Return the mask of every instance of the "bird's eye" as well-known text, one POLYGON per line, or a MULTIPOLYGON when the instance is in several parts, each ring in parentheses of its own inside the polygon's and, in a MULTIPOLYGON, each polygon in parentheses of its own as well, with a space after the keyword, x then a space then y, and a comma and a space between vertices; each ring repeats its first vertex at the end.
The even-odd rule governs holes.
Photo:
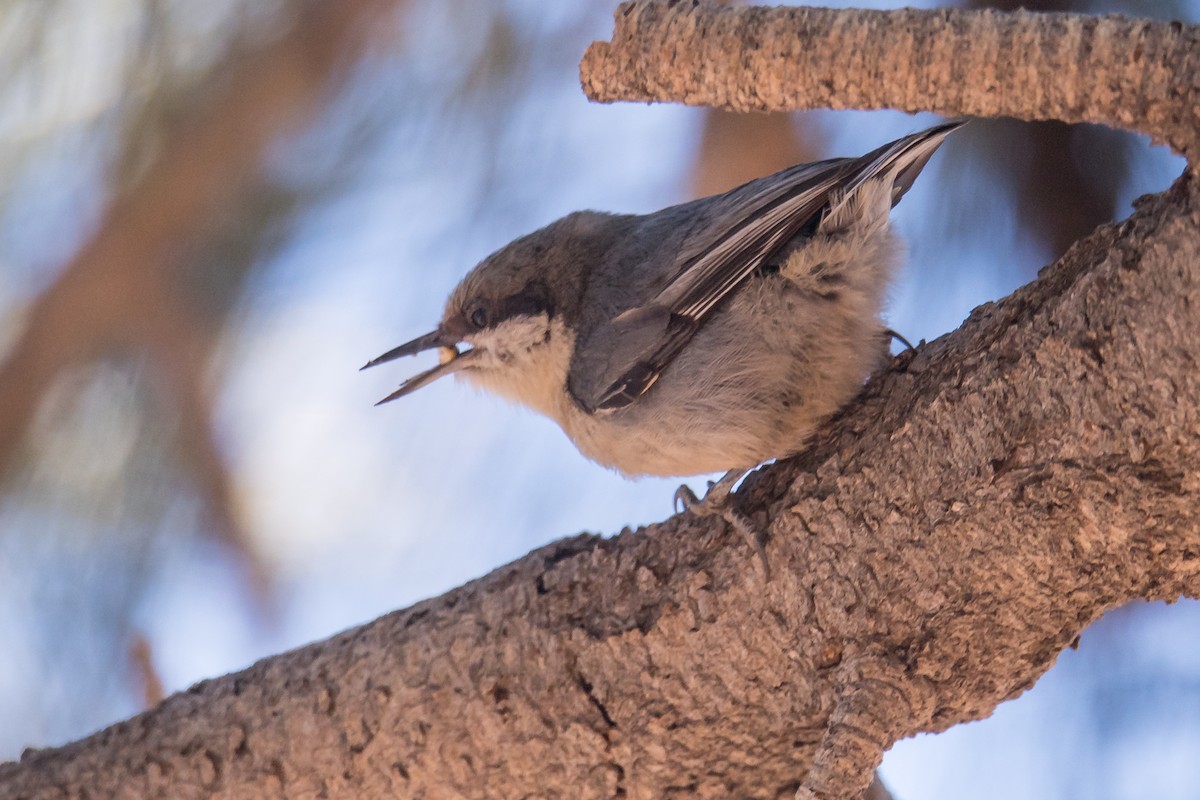
POLYGON ((488 320, 488 315, 486 309, 482 307, 477 307, 470 313, 469 320, 473 327, 480 330, 486 327, 488 320))

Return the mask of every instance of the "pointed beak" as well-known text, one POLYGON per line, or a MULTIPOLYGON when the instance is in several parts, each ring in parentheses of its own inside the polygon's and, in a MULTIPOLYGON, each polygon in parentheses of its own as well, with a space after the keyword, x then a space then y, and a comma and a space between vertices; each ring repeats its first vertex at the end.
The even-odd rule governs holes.
POLYGON ((395 391, 374 405, 378 406, 397 399, 411 393, 443 376, 470 366, 475 359, 475 349, 460 353, 457 348, 458 338, 439 329, 397 347, 370 361, 360 369, 365 369, 403 357, 413 355, 435 348, 439 350, 439 365, 423 372, 407 380, 395 391))

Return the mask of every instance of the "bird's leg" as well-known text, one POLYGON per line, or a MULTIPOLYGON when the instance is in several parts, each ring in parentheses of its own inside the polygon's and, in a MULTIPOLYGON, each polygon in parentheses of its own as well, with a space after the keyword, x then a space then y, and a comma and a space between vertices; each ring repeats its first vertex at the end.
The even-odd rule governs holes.
POLYGON ((697 516, 720 516, 741 535, 757 554, 763 571, 764 579, 770 581, 770 570, 762 539, 758 532, 745 517, 734 510, 730 496, 733 488, 741 478, 750 471, 746 469, 734 469, 729 471, 716 482, 709 481, 707 490, 702 500, 685 484, 680 486, 676 491, 674 498, 676 507, 697 516))

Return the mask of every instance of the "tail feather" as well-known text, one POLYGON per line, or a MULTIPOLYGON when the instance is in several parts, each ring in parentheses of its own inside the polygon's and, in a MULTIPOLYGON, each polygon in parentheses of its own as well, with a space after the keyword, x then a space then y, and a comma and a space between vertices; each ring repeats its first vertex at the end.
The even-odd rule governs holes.
POLYGON ((896 205, 904 194, 909 190, 922 170, 934 153, 950 133, 966 124, 966 120, 953 120, 910 135, 884 146, 862 158, 868 164, 853 183, 854 187, 877 176, 891 175, 892 185, 892 206, 896 205))

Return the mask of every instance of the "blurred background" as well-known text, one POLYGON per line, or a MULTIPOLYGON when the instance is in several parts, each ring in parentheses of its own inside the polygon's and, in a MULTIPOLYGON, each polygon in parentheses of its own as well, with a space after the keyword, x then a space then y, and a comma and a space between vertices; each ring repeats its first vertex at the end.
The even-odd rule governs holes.
MULTIPOLYGON (((578 61, 589 41, 609 38, 614 0, 343 0, 337 3, 250 0, 0 0, 0 302, 0 760, 80 737, 156 702, 160 696, 445 591, 554 539, 584 530, 606 533, 669 516, 675 480, 628 481, 584 460, 552 423, 446 380, 383 409, 371 406, 420 365, 407 363, 358 374, 366 359, 431 328, 449 290, 473 263, 510 240, 577 208, 643 212, 726 188, 801 160, 859 153, 937 120, 886 112, 741 115, 672 106, 589 105, 578 88, 578 61)), ((1107 615, 1033 690, 984 721, 901 743, 885 759, 884 776, 898 798, 1195 798, 1200 775, 1200 610, 1183 604, 1130 606, 1107 615)), ((1128 215, 1133 197, 1167 187, 1183 161, 1137 137, 1097 128, 997 121, 972 125, 952 138, 893 216, 910 243, 910 259, 892 295, 888 323, 914 341, 954 329, 974 305, 1008 294, 1095 225, 1128 215)), ((1196 21, 1200 2, 1025 1, 1036 9, 1112 11, 1196 21)))

